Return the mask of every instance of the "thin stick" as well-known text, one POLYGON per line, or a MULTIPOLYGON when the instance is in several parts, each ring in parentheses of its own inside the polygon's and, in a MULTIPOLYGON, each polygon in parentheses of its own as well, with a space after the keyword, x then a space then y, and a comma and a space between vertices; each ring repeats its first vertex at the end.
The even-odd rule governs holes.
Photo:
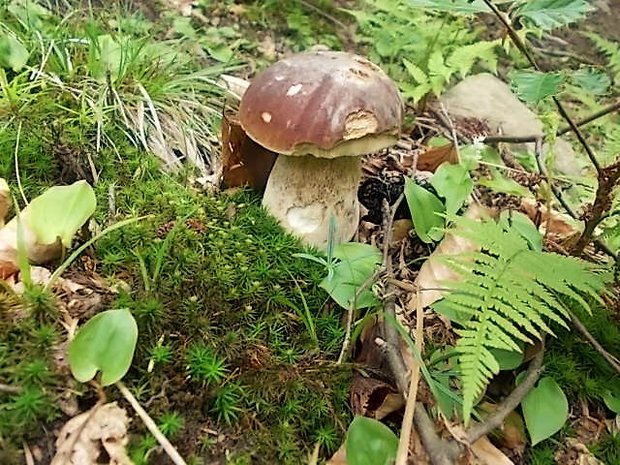
POLYGON ((534 386, 543 370, 542 366, 544 355, 544 344, 530 364, 526 373, 525 379, 499 404, 497 410, 484 421, 474 425, 466 432, 468 442, 472 444, 482 437, 496 428, 500 427, 505 419, 519 404, 527 394, 534 386))
POLYGON ((18 386, 14 386, 1 383, 0 384, 0 393, 14 394, 18 394, 22 392, 23 390, 22 388, 18 386))
POLYGON ((18 125, 16 138, 16 142, 14 152, 14 156, 15 174, 20 194, 23 200, 25 205, 28 205, 29 203, 27 199, 22 185, 21 180, 19 165, 19 156, 18 158, 20 141, 22 126, 21 120, 18 125))
POLYGON ((117 387, 136 412, 140 417, 148 429, 153 435, 162 447, 166 453, 175 465, 187 465, 186 463, 174 447, 161 432, 155 423, 145 410, 141 406, 133 395, 121 381, 116 382, 117 387))
POLYGON ((345 331, 345 338, 336 364, 339 365, 343 362, 349 348, 350 342, 354 311, 357 310, 357 302, 361 293, 369 287, 378 277, 382 273, 383 269, 382 267, 378 269, 370 276, 366 280, 356 291, 353 297, 353 301, 351 305, 349 305, 347 313, 347 321, 345 331))
MULTIPOLYGON (((524 56, 534 69, 541 72, 541 69, 536 62, 519 36, 510 23, 506 14, 499 10, 497 6, 490 0, 483 0, 488 7, 502 23, 505 27, 509 36, 517 48, 524 56)), ((597 172, 600 172, 601 167, 594 153, 581 132, 579 128, 567 113, 564 107, 556 97, 552 95, 552 99, 559 113, 574 133, 579 141, 597 172)))
MULTIPOLYGON (((543 136, 541 135, 509 136, 497 135, 499 136, 489 136, 484 139, 483 142, 488 144, 493 143, 532 143, 543 136)), ((620 110, 620 99, 614 103, 587 117, 577 121, 574 123, 577 127, 581 127, 595 120, 614 112, 620 110)), ((572 129, 569 125, 555 132, 557 137, 561 136, 571 131, 572 129)))
POLYGON ((569 310, 569 314, 574 325, 577 330, 591 343, 594 348, 609 364, 619 375, 620 373, 620 363, 617 358, 612 355, 604 349, 600 343, 595 339, 585 326, 574 313, 569 310))
MULTIPOLYGON (((409 453, 409 448, 414 415, 416 406, 417 393, 420 376, 420 363, 414 358, 406 404, 405 411, 402 423, 398 450, 395 465, 406 465, 409 453)), ((416 310, 416 338, 415 342, 417 354, 423 354, 423 336, 424 314, 420 299, 419 292, 416 292, 414 297, 416 310)))

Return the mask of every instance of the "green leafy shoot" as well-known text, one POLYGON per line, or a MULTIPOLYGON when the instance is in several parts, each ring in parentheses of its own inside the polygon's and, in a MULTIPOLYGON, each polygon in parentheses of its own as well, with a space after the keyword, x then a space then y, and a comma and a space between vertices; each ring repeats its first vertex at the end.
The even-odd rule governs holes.
POLYGON ((40 244, 54 244, 59 238, 65 247, 70 247, 72 239, 75 234, 95 211, 96 205, 96 198, 92 187, 85 181, 79 181, 71 185, 52 187, 39 196, 32 200, 23 212, 27 217, 27 223, 35 233, 40 244))
POLYGON ((398 437, 384 424, 376 420, 369 418, 360 416, 356 416, 349 426, 346 439, 346 456, 348 465, 390 465, 396 457, 398 446, 398 437))
POLYGON ((326 290, 331 297, 344 309, 359 309, 373 307, 380 303, 372 291, 370 280, 375 273, 382 260, 380 251, 375 247, 367 244, 357 243, 343 243, 334 247, 333 256, 337 261, 332 269, 333 273, 322 280, 320 287, 326 290))
POLYGON ((444 216, 445 210, 444 204, 436 195, 419 185, 409 178, 405 179, 405 196, 411 213, 415 231, 419 238, 424 242, 429 243, 437 241, 442 238, 444 233, 443 229, 445 224, 444 216))
POLYGON ((436 171, 430 180, 431 184, 439 195, 445 199, 445 209, 448 216, 455 215, 468 198, 473 190, 474 185, 468 170, 464 165, 456 164, 443 163, 436 171))
POLYGON ((543 377, 537 384, 525 397, 521 403, 525 423, 533 445, 535 445, 551 436, 560 430, 567 420, 569 416, 569 406, 568 401, 563 391, 554 379, 550 377, 543 377))
POLYGON ((527 103, 536 104, 548 97, 554 96, 558 94, 564 81, 564 76, 559 73, 545 73, 537 71, 525 70, 520 70, 511 73, 511 83, 515 91, 520 98, 527 103))
POLYGON ((89 320, 78 332, 69 345, 68 358, 72 374, 79 382, 86 382, 94 378, 97 372, 101 372, 101 382, 102 386, 110 385, 122 379, 129 369, 132 361, 137 340, 138 330, 135 320, 128 309, 102 311, 89 320))
POLYGON ((26 64, 29 57, 29 53, 25 46, 12 34, 2 34, 0 37, 0 67, 11 69, 16 72, 19 72, 26 64))
POLYGON ((499 372, 500 366, 490 349, 522 352, 520 342, 529 343, 547 333, 553 334, 550 324, 555 323, 565 326, 569 316, 565 307, 566 303, 590 312, 589 300, 602 303, 601 296, 611 278, 611 274, 584 260, 532 249, 533 240, 523 233, 523 226, 513 227, 506 217, 496 222, 490 220, 481 222, 457 216, 453 233, 480 245, 480 250, 462 255, 444 257, 444 262, 461 276, 461 281, 442 283, 451 290, 442 300, 432 307, 438 311, 448 308, 451 314, 459 315, 458 341, 456 347, 461 374, 464 401, 463 412, 465 423, 469 421, 475 401, 493 376, 499 372))
POLYGON ((595 9, 585 0, 519 0, 521 5, 517 10, 517 16, 522 18, 539 28, 545 31, 564 26, 579 20, 587 13, 595 9))

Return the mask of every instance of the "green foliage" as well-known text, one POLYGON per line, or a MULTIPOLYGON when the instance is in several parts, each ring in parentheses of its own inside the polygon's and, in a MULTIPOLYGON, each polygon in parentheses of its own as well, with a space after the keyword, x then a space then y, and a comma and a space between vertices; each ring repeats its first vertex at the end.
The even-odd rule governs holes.
POLYGON ((357 309, 372 307, 378 305, 378 299, 373 293, 371 288, 373 283, 368 281, 372 276, 381 262, 381 253, 376 247, 366 244, 358 243, 345 243, 335 246, 332 257, 336 260, 325 278, 320 282, 320 287, 326 290, 331 297, 344 309, 352 308, 357 309), (363 285, 367 288, 360 291, 363 285))
POLYGON ((25 46, 11 33, 0 35, 0 67, 9 68, 16 72, 20 71, 24 67, 28 60, 29 53, 25 46))
POLYGON ((467 200, 472 192, 474 185, 467 167, 462 164, 455 164, 443 163, 435 172, 429 181, 439 196, 444 199, 446 215, 449 216, 455 215, 467 200))
POLYGON ((30 204, 22 211, 22 215, 26 216, 28 224, 37 237, 37 243, 42 244, 53 244, 59 239, 65 247, 69 248, 73 237, 96 210, 96 199, 92 187, 85 181, 79 181, 69 186, 56 186, 52 187, 39 196, 31 200, 30 204))
POLYGON ((208 384, 220 384, 225 378, 228 372, 225 361, 214 353, 212 349, 202 344, 198 344, 189 348, 186 356, 187 360, 187 370, 190 376, 196 380, 208 384))
POLYGON ((525 397, 521 403, 525 422, 533 446, 557 433, 562 428, 569 416, 569 405, 566 396, 560 387, 552 377, 542 377, 537 384, 525 397))
POLYGON ((614 41, 611 41, 593 32, 585 32, 584 35, 593 42, 597 49, 607 57, 608 61, 608 67, 612 74, 614 80, 616 84, 620 81, 620 44, 614 41))
POLYGON ((495 73, 497 63, 497 42, 479 40, 475 31, 470 31, 467 21, 464 17, 442 16, 427 10, 437 8, 441 10, 454 8, 460 11, 473 12, 480 8, 481 2, 470 3, 463 0, 458 2, 434 0, 424 1, 405 1, 365 0, 360 10, 347 10, 358 22, 363 42, 368 44, 370 58, 384 68, 392 78, 398 82, 405 98, 415 101, 419 101, 429 94, 440 94, 456 75, 464 77, 479 65, 495 73))
POLYGON ((462 326, 457 332, 460 337, 456 347, 461 375, 464 401, 463 409, 465 421, 469 420, 475 400, 483 390, 491 377, 499 372, 500 366, 489 349, 494 348, 522 352, 516 341, 532 342, 532 337, 540 338, 542 333, 553 333, 547 322, 552 321, 564 326, 568 315, 562 299, 568 299, 572 305, 590 311, 589 300, 600 301, 600 297, 610 276, 602 272, 594 265, 579 259, 531 250, 528 241, 504 220, 478 222, 464 218, 457 218, 454 233, 472 241, 481 247, 481 251, 469 253, 462 257, 445 257, 446 262, 464 278, 461 282, 447 283, 451 290, 440 305, 448 308, 462 326))
POLYGON ((356 416, 350 425, 347 433, 346 444, 346 453, 347 463, 351 465, 388 465, 395 459, 398 447, 398 438, 387 426, 376 420, 369 418, 360 416, 356 416))
POLYGON ((515 14, 543 30, 549 30, 567 25, 581 19, 587 13, 595 9, 585 0, 519 0, 515 3, 519 5, 515 14))
POLYGON ((184 423, 183 417, 177 412, 164 412, 159 418, 157 424, 161 432, 168 438, 172 438, 175 436, 183 429, 184 423))
POLYGON ((103 311, 89 320, 78 332, 69 345, 68 356, 69 364, 73 375, 78 381, 85 382, 91 380, 100 370, 101 374, 101 385, 106 386, 112 384, 122 379, 129 369, 133 358, 138 334, 136 322, 130 312, 126 309, 103 311))
POLYGON ((560 88, 564 81, 564 76, 560 73, 545 73, 537 71, 524 70, 516 71, 511 74, 511 83, 515 91, 520 98, 526 102, 536 104, 548 97, 558 95, 560 88))
POLYGON ((411 178, 406 178, 404 191, 406 200, 410 210, 416 235, 424 242, 429 243, 437 241, 442 238, 444 233, 443 228, 445 224, 444 216, 445 212, 445 207, 442 201, 433 193, 416 183, 411 178))

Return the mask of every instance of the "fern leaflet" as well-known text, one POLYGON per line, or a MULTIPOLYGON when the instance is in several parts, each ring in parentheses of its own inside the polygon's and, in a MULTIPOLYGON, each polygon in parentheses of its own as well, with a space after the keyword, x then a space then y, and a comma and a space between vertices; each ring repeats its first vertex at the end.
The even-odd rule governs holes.
POLYGON ((465 422, 469 421, 475 402, 493 376, 499 372, 499 365, 489 349, 493 348, 522 352, 517 341, 530 342, 534 339, 540 339, 543 333, 552 333, 549 320, 565 326, 569 316, 562 300, 570 299, 571 303, 590 311, 589 301, 599 301, 611 274, 598 270, 597 266, 583 260, 547 252, 540 252, 529 249, 528 243, 506 220, 478 222, 463 217, 456 219, 454 234, 466 238, 479 245, 481 250, 477 252, 445 257, 445 262, 460 275, 463 280, 447 284, 451 291, 437 308, 449 309, 451 313, 460 317, 456 349, 459 361, 464 401, 463 410, 465 422))

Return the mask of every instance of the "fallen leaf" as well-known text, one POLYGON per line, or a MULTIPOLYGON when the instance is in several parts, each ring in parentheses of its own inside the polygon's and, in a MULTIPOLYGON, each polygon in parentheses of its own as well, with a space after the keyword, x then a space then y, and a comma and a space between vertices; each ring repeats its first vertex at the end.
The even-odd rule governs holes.
POLYGON ((451 143, 437 147, 431 147, 424 152, 418 155, 417 166, 417 170, 434 172, 442 163, 446 162, 454 164, 458 162, 458 154, 456 148, 452 142, 451 143))
POLYGON ((264 189, 276 158, 277 154, 266 149, 252 140, 241 127, 237 119, 231 116, 225 116, 222 121, 222 160, 223 164, 222 183, 224 188, 229 188, 241 186, 249 186, 259 191, 264 189))
POLYGON ((127 431, 129 419, 125 411, 114 402, 101 405, 97 405, 90 410, 70 419, 63 427, 56 442, 56 454, 52 460, 51 465, 90 465, 102 463, 98 460, 104 450, 109 458, 109 465, 133 465, 126 452, 125 448, 128 442, 127 431))
POLYGON ((564 465, 606 465, 595 457, 594 457, 585 445, 575 438, 567 438, 564 443, 564 447, 559 449, 554 456, 556 463, 564 465))
MULTIPOLYGON (((420 290, 420 299, 423 309, 429 306, 442 298, 445 292, 439 289, 444 287, 444 282, 459 279, 460 275, 454 271, 442 262, 439 257, 443 255, 452 255, 459 254, 464 252, 477 250, 478 246, 468 240, 448 232, 437 248, 423 264, 416 278, 415 283, 420 290)), ((473 204, 466 211, 465 216, 469 218, 478 219, 489 216, 490 212, 488 209, 473 204)))
POLYGON ((544 232, 548 228, 548 232, 553 234, 563 239, 569 238, 579 233, 579 227, 578 223, 568 216, 552 210, 550 212, 546 206, 530 198, 522 198, 520 210, 525 214, 537 225, 540 225, 540 229, 544 232))
POLYGON ((507 456, 491 443, 489 439, 485 436, 484 436, 470 446, 475 457, 475 461, 471 464, 482 465, 516 465, 507 456))
POLYGON ((356 373, 351 384, 350 393, 352 411, 356 415, 361 415, 380 420, 392 413, 401 409, 404 405, 404 398, 392 386, 380 380, 363 376, 362 374, 356 373))
POLYGON ((329 460, 326 464, 327 465, 347 465, 346 454, 346 445, 344 442, 339 449, 337 451, 329 460))

